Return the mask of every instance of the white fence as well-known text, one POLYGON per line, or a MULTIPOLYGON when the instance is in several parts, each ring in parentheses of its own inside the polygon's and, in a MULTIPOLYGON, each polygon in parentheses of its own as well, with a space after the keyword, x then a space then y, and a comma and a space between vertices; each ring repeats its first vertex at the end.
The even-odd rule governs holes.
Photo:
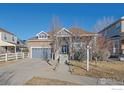
POLYGON ((27 52, 20 52, 18 53, 10 53, 0 54, 0 62, 3 61, 8 61, 12 60, 23 59, 29 57, 29 53, 27 52))

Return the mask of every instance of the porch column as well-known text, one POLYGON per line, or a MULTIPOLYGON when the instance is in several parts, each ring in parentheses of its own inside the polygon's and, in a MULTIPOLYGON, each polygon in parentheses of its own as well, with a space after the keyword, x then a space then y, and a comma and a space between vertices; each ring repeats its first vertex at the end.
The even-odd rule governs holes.
POLYGON ((21 53, 23 49, 21 48, 20 47, 21 51, 21 53))
POLYGON ((69 52, 72 53, 72 36, 70 36, 69 39, 70 42, 69 47, 69 52))
POLYGON ((51 57, 53 61, 54 60, 53 55, 53 53, 51 53, 51 57))
POLYGON ((16 45, 15 47, 15 54, 16 52, 16 45))

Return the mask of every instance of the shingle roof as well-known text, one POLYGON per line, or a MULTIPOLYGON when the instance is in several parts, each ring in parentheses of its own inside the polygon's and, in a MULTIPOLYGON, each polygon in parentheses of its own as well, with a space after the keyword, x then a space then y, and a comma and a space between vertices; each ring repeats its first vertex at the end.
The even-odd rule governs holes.
POLYGON ((81 34, 79 35, 83 34, 87 34, 89 33, 84 30, 80 28, 70 28, 69 31, 73 33, 71 34, 81 34))
POLYGON ((105 30, 118 23, 122 21, 124 21, 124 17, 123 19, 124 16, 114 22, 110 24, 104 28, 100 31, 98 33, 104 32, 105 30))
POLYGON ((47 32, 47 33, 49 36, 52 35, 52 32, 47 32))
POLYGON ((0 28, 0 32, 4 32, 14 35, 13 33, 9 32, 6 30, 2 28, 0 28))
MULTIPOLYGON (((77 33, 81 35, 84 34, 96 34, 93 32, 87 32, 86 30, 79 28, 78 28, 72 27, 74 28, 70 28, 69 31, 73 34, 77 34, 77 33)), ((46 32, 50 35, 53 33, 51 32, 46 32)))
MULTIPOLYGON (((73 28, 75 27, 69 29, 69 30, 73 35, 77 34, 82 35, 87 35, 96 34, 92 32, 88 32, 80 28, 73 28)), ((35 37, 33 37, 27 40, 34 40, 38 39, 36 35, 35 37)), ((52 31, 50 31, 46 33, 50 36, 52 35, 52 31)), ((60 30, 61 30, 61 29, 60 28, 60 30)), ((49 39, 50 39, 50 38, 49 37, 49 39)))
POLYGON ((36 35, 35 37, 29 38, 28 41, 32 41, 36 40, 41 41, 50 41, 51 39, 50 38, 46 39, 38 39, 36 35))
POLYGON ((37 36, 33 37, 32 37, 27 40, 36 40, 37 38, 37 36))

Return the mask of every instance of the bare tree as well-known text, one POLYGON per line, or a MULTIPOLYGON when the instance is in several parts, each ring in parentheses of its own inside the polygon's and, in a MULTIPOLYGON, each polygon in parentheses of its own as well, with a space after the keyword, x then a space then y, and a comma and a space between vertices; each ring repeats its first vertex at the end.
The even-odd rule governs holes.
POLYGON ((52 52, 54 54, 52 54, 54 57, 55 59, 55 52, 57 51, 58 47, 58 40, 56 36, 57 31, 59 31, 60 27, 61 29, 59 17, 55 16, 53 16, 51 26, 51 34, 50 32, 51 36, 52 44, 51 42, 52 52))
POLYGON ((114 22, 115 20, 113 16, 108 17, 104 16, 104 17, 98 20, 97 21, 95 25, 94 26, 94 31, 97 32, 101 31, 103 29, 114 22))
POLYGON ((52 31, 56 31, 55 32, 59 30, 61 28, 60 21, 59 17, 57 16, 53 16, 52 21, 52 31))
MULTIPOLYGON (((84 36, 81 36, 81 32, 82 34, 81 30, 82 31, 80 27, 77 23, 74 23, 73 28, 77 28, 73 37, 73 38, 72 42, 73 40, 72 44, 73 44, 72 50, 75 57, 76 54, 76 57, 74 58, 81 60, 85 59, 86 57, 86 50, 87 44, 88 46, 90 42, 91 44, 92 36, 86 36, 88 35, 84 36)), ((88 33, 83 33, 86 34, 88 33)))
POLYGON ((77 30, 75 31, 74 32, 74 33, 71 38, 72 38, 72 41, 70 41, 70 45, 73 47, 70 48, 72 56, 73 56, 73 60, 74 59, 80 60, 81 58, 81 50, 80 52, 81 48, 81 44, 80 41, 81 43, 80 31, 81 31, 79 26, 77 22, 78 21, 75 21, 72 26, 73 30, 77 30))
MULTIPOLYGON (((109 41, 103 36, 99 35, 95 37, 96 39, 96 41, 94 41, 93 53, 95 53, 93 55, 96 61, 97 61, 97 58, 100 57, 104 60, 108 59, 107 58, 107 55, 110 55, 110 47, 112 47, 110 43, 112 43, 112 40, 109 40, 109 41)), ((92 30, 96 33, 103 30, 105 28, 114 22, 115 20, 113 16, 108 17, 104 16, 104 17, 96 21, 96 24, 94 26, 94 30, 92 30)))
POLYGON ((103 36, 99 36, 97 40, 97 44, 95 49, 94 47, 94 57, 97 63, 97 59, 107 61, 107 60, 110 55, 110 54, 112 47, 112 42, 113 44, 112 40, 109 40, 107 39, 103 36))

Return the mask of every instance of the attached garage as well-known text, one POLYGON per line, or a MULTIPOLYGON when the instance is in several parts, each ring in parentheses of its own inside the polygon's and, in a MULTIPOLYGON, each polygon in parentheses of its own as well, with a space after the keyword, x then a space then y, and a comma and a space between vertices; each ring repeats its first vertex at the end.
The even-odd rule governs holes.
POLYGON ((31 54, 32 58, 36 58, 47 59, 51 59, 51 48, 42 48, 38 47, 40 48, 36 47, 32 47, 34 48, 31 48, 31 54))
POLYGON ((52 54, 51 49, 52 49, 51 44, 52 41, 49 35, 50 34, 45 33, 47 32, 42 31, 39 33, 35 35, 37 36, 30 38, 31 39, 27 40, 27 44, 29 51, 30 58, 34 58, 47 59, 51 59, 52 58, 52 54))

